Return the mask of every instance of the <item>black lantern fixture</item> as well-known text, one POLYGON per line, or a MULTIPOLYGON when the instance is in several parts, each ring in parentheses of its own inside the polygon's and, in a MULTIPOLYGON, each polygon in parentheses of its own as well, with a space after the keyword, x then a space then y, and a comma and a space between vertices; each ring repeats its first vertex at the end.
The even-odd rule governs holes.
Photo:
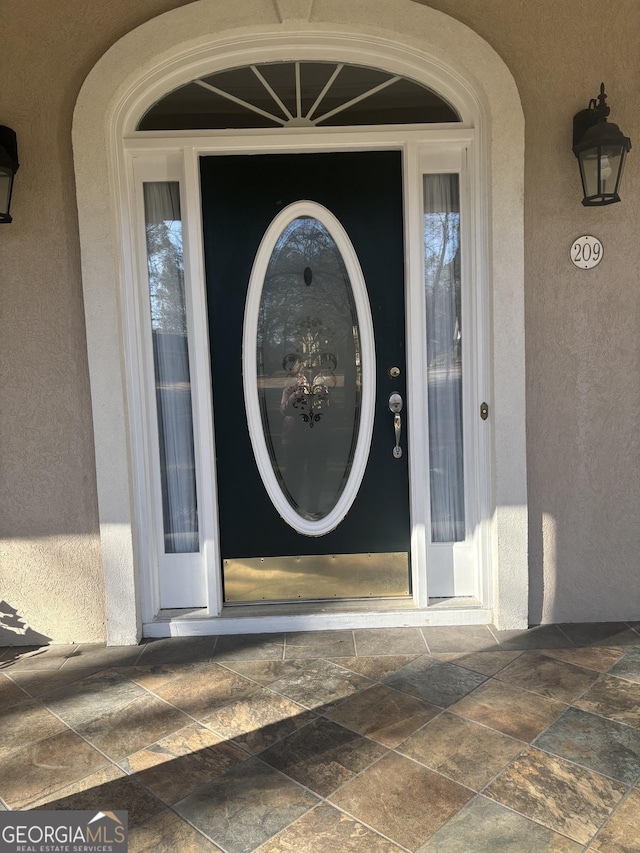
POLYGON ((5 126, 0 126, 0 223, 10 223, 12 219, 10 212, 10 208, 14 178, 19 167, 16 136, 13 130, 5 126))
POLYGON ((623 135, 618 126, 607 122, 610 109, 606 102, 604 83, 601 83, 599 98, 590 100, 588 108, 576 114, 573 121, 573 151, 578 159, 584 196, 582 204, 586 206, 602 206, 620 201, 619 188, 626 154, 631 149, 631 140, 623 135))

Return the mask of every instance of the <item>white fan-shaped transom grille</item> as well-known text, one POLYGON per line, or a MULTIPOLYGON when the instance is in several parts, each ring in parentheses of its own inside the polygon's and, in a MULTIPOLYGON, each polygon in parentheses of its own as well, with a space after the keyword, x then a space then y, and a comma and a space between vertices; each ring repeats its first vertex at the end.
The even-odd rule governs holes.
POLYGON ((331 126, 349 126, 459 122, 461 117, 453 107, 430 89, 412 80, 377 69, 351 64, 313 61, 297 61, 256 64, 223 71, 191 81, 166 95, 147 111, 139 123, 137 130, 226 129, 331 126))

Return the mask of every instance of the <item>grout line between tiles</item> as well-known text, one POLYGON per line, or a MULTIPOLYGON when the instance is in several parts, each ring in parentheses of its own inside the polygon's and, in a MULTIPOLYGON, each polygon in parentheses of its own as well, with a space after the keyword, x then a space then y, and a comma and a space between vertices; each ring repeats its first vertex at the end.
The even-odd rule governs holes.
MULTIPOLYGON (((92 668, 88 667, 86 670, 78 669, 77 672, 77 678, 75 678, 58 687, 53 688, 37 695, 37 696, 31 693, 25 688, 20 685, 9 673, 5 673, 15 685, 19 687, 26 692, 30 698, 37 699, 39 700, 44 697, 57 690, 75 683, 99 672, 109 669, 109 667, 100 667, 92 668)), ((64 670, 58 670, 56 671, 52 671, 52 674, 61 672, 64 670)), ((73 672, 73 670, 67 670, 63 672, 73 672)), ((20 675, 20 670, 16 674, 20 675)))
MULTIPOLYGON (((169 808, 168 804, 163 801, 138 778, 138 771, 131 773, 126 770, 119 762, 123 762, 136 752, 146 749, 158 741, 153 741, 152 743, 142 747, 129 755, 128 755, 121 759, 116 759, 109 756, 101 749, 90 741, 73 727, 65 723, 70 730, 90 747, 104 757, 108 765, 117 768, 120 772, 124 773, 124 777, 117 777, 116 781, 123 778, 130 780, 143 789, 156 800, 161 803, 164 809, 169 808)), ((75 784, 92 775, 93 773, 86 774, 68 785, 63 786, 57 793, 59 793, 65 788, 75 784)), ((168 733, 165 737, 180 730, 178 729, 173 732, 168 733)), ((169 705, 171 703, 165 703, 169 705)))
MULTIPOLYGON (((398 748, 402 744, 400 744, 388 751, 393 752, 400 757, 408 760, 415 764, 436 774, 471 792, 475 796, 479 793, 465 784, 455 779, 443 772, 429 765, 425 764, 412 756, 399 752, 398 748)), ((438 715, 434 720, 438 718, 443 715, 438 715)))
MULTIPOLYGON (((29 749, 44 741, 48 740, 49 738, 63 734, 65 731, 59 731, 53 733, 21 745, 7 752, 1 756, 1 760, 3 761, 11 756, 15 753, 25 749, 29 749)), ((42 708, 54 716, 69 730, 74 731, 71 727, 55 714, 43 705, 42 708)), ((37 698, 31 701, 38 701, 37 698)))
MULTIPOLYGON (((602 715, 598 714, 575 707, 574 703, 577 701, 596 684, 599 679, 598 679, 584 691, 584 692, 574 699, 572 703, 560 703, 566 706, 558 715, 555 719, 550 722, 546 727, 539 732, 531 742, 527 742, 492 727, 485 723, 467 718, 460 714, 457 714, 452 710, 456 703, 443 711, 452 713, 478 725, 481 725, 493 731, 497 731, 512 739, 520 742, 527 748, 532 747, 554 758, 562 760, 581 768, 582 769, 586 769, 596 774, 612 780, 617 783, 625 786, 628 784, 620 780, 582 764, 554 753, 549 750, 541 748, 536 742, 571 708, 586 713, 603 720, 625 726, 634 731, 640 732, 640 728, 605 717, 602 715)), ((508 763, 497 775, 499 775, 505 771, 518 757, 518 755, 508 763)), ((471 696, 475 691, 484 686, 488 682, 484 682, 468 694, 463 699, 467 699, 467 696, 471 696)), ((480 791, 481 793, 490 783, 489 781, 480 791)), ((636 783, 631 784, 631 789, 637 783, 636 779, 636 783)), ((521 690, 525 690, 525 688, 515 688, 521 690)), ((534 691, 525 691, 529 693, 534 691)), ((556 702, 561 700, 552 700, 556 702)), ((503 684, 507 682, 499 682, 503 684)), ((513 687, 516 685, 508 685, 513 687)), ((549 698, 544 696, 541 698, 549 698)), ((428 723, 422 728, 430 724, 428 723)), ((494 781, 496 777, 495 778, 490 781, 494 781)))
MULTIPOLYGON (((520 812, 512 807, 492 798, 487 796, 480 791, 477 796, 482 796, 510 812, 559 836, 567 839, 575 844, 581 844, 583 843, 570 836, 566 833, 552 827, 534 818, 520 812)), ((586 850, 588 845, 584 845, 583 850, 586 850)))
MULTIPOLYGON (((575 760, 567 758, 538 745, 534 742, 530 743, 530 747, 558 761, 565 762, 578 768, 581 770, 585 770, 597 776, 600 776, 608 780, 624 787, 633 789, 635 782, 630 784, 608 774, 590 767, 575 760)), ((540 737, 543 733, 537 737, 540 737)))
POLYGON ((421 626, 420 630, 427 652, 427 654, 432 655, 431 649, 429 645, 423 629, 421 626))
MULTIPOLYGON (((400 757, 410 761, 419 767, 428 770, 445 779, 469 791, 472 795, 468 801, 433 832, 423 843, 425 843, 440 829, 447 825, 449 821, 456 817, 462 809, 468 806, 478 795, 474 790, 456 780, 452 779, 439 771, 425 765, 410 756, 397 752, 397 746, 394 748, 389 748, 387 752, 374 761, 368 766, 338 787, 330 796, 333 796, 368 770, 381 761, 390 754, 394 753, 400 757)), ((337 809, 383 837, 403 850, 409 850, 401 844, 368 824, 363 820, 352 813, 328 800, 329 805, 337 809)), ((435 719, 442 715, 438 715, 435 719)))
MULTIPOLYGON (((270 843, 286 832, 318 808, 325 805, 335 810, 368 829, 378 837, 380 837, 392 844, 400 851, 406 851, 406 853, 414 853, 411 850, 377 830, 360 818, 358 818, 344 809, 331 802, 326 798, 320 798, 320 802, 315 805, 307 812, 298 818, 291 824, 281 830, 266 843, 270 843)), ((256 848, 255 853, 259 853, 260 848, 256 848)), ((315 793, 314 796, 320 796, 315 793)))
MULTIPOLYGON (((131 662, 124 665, 136 666, 146 647, 143 645, 138 645, 138 654, 133 658, 131 662)), ((116 662, 104 662, 106 663, 88 664, 88 669, 92 666, 96 666, 100 668, 113 668, 119 665, 123 665, 116 662)), ((80 644, 77 652, 67 658, 59 669, 64 669, 68 661, 73 658, 82 658, 81 647, 84 644, 80 644)), ((101 644, 100 649, 108 650, 111 647, 101 644)), ((85 644, 89 645, 93 644, 85 644)))
MULTIPOLYGON (((596 832, 596 836, 609 821, 622 802, 629 796, 630 792, 634 790, 634 784, 629 785, 620 780, 581 764, 551 752, 536 745, 536 741, 557 721, 558 717, 548 727, 541 731, 531 743, 523 742, 526 747, 478 791, 478 795, 486 796, 484 791, 500 776, 508 770, 510 766, 520 759, 526 750, 532 748, 556 760, 566 762, 582 770, 586 770, 627 788, 627 790, 596 832)), ((524 815, 513 808, 490 797, 493 801, 526 818, 566 837, 578 844, 582 842, 539 821, 534 818, 524 815)), ((595 834, 586 845, 582 849, 586 851, 595 838, 595 834)))
POLYGON ((363 773, 371 768, 394 750, 387 748, 387 752, 372 761, 368 765, 341 784, 327 796, 322 796, 307 786, 289 776, 282 771, 263 761, 267 766, 278 772, 286 778, 309 792, 312 796, 316 797, 321 801, 312 808, 316 808, 321 804, 325 804, 346 815, 369 829, 377 835, 384 838, 404 851, 408 853, 413 853, 398 842, 385 835, 363 820, 352 813, 332 802, 329 798, 333 796, 344 787, 360 777, 363 773))
POLYGON ((401 851, 406 851, 406 853, 414 853, 409 849, 396 840, 376 829, 365 821, 333 803, 327 800, 323 801, 329 806, 365 827, 375 834, 375 835, 384 839, 395 846, 401 851))
POLYGON ((217 646, 218 645, 219 637, 218 635, 215 635, 213 639, 213 643, 209 657, 206 663, 209 664, 214 663, 214 657, 217 646))
MULTIPOLYGON (((146 687, 142 685, 138 685, 147 693, 153 696, 153 697, 162 701, 167 705, 185 716, 194 722, 198 725, 208 728, 212 729, 200 720, 196 718, 191 716, 189 713, 167 701, 158 696, 153 691, 146 687)), ((192 828, 209 841, 209 837, 205 835, 202 831, 192 824, 181 815, 177 814, 173 808, 160 800, 160 798, 153 794, 153 792, 148 790, 138 779, 133 780, 141 787, 157 800, 161 803, 163 810, 169 810, 176 814, 179 819, 192 826, 192 828)), ((584 848, 586 850, 589 844, 593 843, 594 840, 615 813, 617 810, 628 797, 633 789, 631 785, 625 793, 621 798, 619 802, 613 810, 595 835, 591 839, 588 843, 584 848)), ((99 753, 104 756, 109 766, 114 766, 122 771, 122 768, 112 759, 95 746, 88 741, 81 735, 77 732, 73 726, 70 726, 63 721, 65 720, 61 720, 67 729, 73 730, 75 734, 87 742, 90 747, 95 750, 99 753)), ((493 777, 493 779, 486 783, 486 785, 477 793, 468 788, 464 785, 461 786, 464 787, 468 790, 472 792, 473 796, 470 802, 473 801, 473 798, 482 795, 481 792, 486 790, 487 786, 491 784, 497 777, 507 769, 513 761, 517 760, 518 756, 515 757, 515 758, 493 777)), ((398 748, 401 744, 398 744, 395 748, 391 749, 387 748, 387 752, 383 753, 383 754, 380 758, 375 760, 365 768, 357 774, 356 774, 344 783, 345 785, 352 781, 371 767, 378 761, 382 759, 384 756, 389 754, 389 752, 397 752, 398 748)), ((594 684, 597 684, 606 673, 600 673, 594 682, 588 687, 579 696, 574 698, 573 702, 579 701, 579 699, 583 696, 592 688, 594 684)), ((332 808, 342 811, 346 814, 350 814, 349 813, 339 808, 332 803, 329 803, 327 798, 318 797, 320 796, 312 791, 309 792, 320 801, 318 805, 322 802, 327 802, 332 808)), ((485 680, 479 685, 467 694, 468 697, 473 694, 480 687, 485 684, 497 675, 498 673, 495 673, 491 676, 485 676, 485 680)), ((445 709, 440 709, 440 712, 431 720, 418 729, 412 734, 415 734, 434 720, 439 718, 442 714, 450 710, 450 708, 445 709)), ((270 689, 270 685, 265 685, 261 684, 246 676, 241 676, 254 684, 259 688, 263 688, 270 689)), ((34 701, 46 708, 47 711, 60 719, 57 714, 56 714, 44 705, 44 703, 37 697, 33 697, 34 701)), ((50 673, 48 672, 54 673, 63 670, 64 664, 57 670, 37 670, 32 672, 50 673)), ((557 759, 565 761, 569 761, 568 759, 562 758, 560 756, 556 756, 552 753, 550 753, 545 750, 540 750, 540 751, 553 756, 557 759)), ((408 756, 403 755, 404 758, 411 760, 415 763, 423 767, 427 767, 427 766, 416 760, 408 756)), ((427 768, 436 773, 444 778, 451 779, 447 775, 436 770, 432 768, 427 768)), ((106 671, 110 669, 117 669, 117 666, 110 665, 105 667, 104 666, 99 668, 102 671, 106 671)), ((388 838, 372 827, 367 827, 378 836, 385 838, 388 838)), ((376 679, 368 679, 371 683, 366 687, 370 687, 377 683, 384 683, 376 679)), ((537 747, 533 743, 529 745, 524 741, 520 741, 526 749, 530 746, 536 749, 540 749, 537 747)), ((521 815, 524 818, 542 826, 545 826, 545 824, 539 824, 539 822, 525 815, 521 815)), ((389 842, 395 845, 400 849, 405 849, 397 842, 392 839, 388 839, 389 842)), ((353 815, 350 815, 351 818, 355 820, 362 825, 367 826, 363 821, 353 815)), ((532 650, 521 649, 523 650, 511 650, 514 651, 519 651, 520 653, 517 658, 514 658, 514 660, 518 659, 519 657, 527 651, 534 651, 532 650)), ((540 737, 555 721, 555 719, 548 727, 537 735, 536 739, 540 737)), ((568 707, 571 707, 573 703, 563 703, 567 707, 560 713, 565 713, 568 707)), ((499 804, 518 815, 522 814, 511 809, 507 806, 499 804)), ((285 658, 285 649, 286 637, 285 639, 285 643, 283 643, 283 655, 282 660, 286 659, 285 658)), ((550 827, 546 827, 551 831, 555 832, 560 835, 565 835, 562 833, 558 833, 557 830, 553 829, 550 827)), ((128 676, 124 676, 129 680, 136 684, 139 684, 136 681, 128 676)), ((542 695, 540 694, 535 694, 535 691, 527 691, 526 688, 517 688, 528 692, 534 693, 534 695, 542 695)), ((300 783, 295 780, 291 780, 297 785, 304 788, 305 786, 300 785, 300 783)), ((267 764, 259 756, 254 756, 264 764, 267 764)), ((355 634, 354 636, 354 649, 356 652, 356 656, 358 656, 356 647, 355 642, 355 634)), ((335 664, 342 667, 341 668, 350 672, 347 667, 342 666, 339 664, 335 664)), ((119 708, 126 707, 128 703, 124 702, 122 706, 118 706, 119 708)), ((575 762, 568 762, 575 765, 579 767, 583 767, 580 765, 575 762)), ((315 709, 307 709, 312 711, 312 713, 319 714, 315 709)), ((131 778, 133 774, 126 774, 125 778, 131 778)), ((453 779, 450 780, 458 785, 462 784, 453 779)), ((430 653, 428 645, 425 639, 425 644, 427 648, 429 655, 430 653)), ((229 667, 227 667, 223 664, 219 664, 225 669, 229 670, 229 667)), ((619 784, 624 785, 626 783, 620 783, 619 780, 612 780, 619 784)), ((312 663, 314 659, 310 659, 304 663, 312 663)), ((617 722, 621 725, 629 725, 618 721, 612 721, 617 722)), ((141 658, 142 652, 136 659, 136 662, 141 658)), ((226 704, 228 705, 233 703, 233 698, 226 704)), ((486 728, 497 731, 490 726, 486 726, 486 728)), ((538 650, 543 654, 546 652, 543 648, 542 650, 538 650)), ((464 669, 468 669, 460 664, 454 664, 460 666, 464 669)), ((79 678, 69 683, 74 683, 81 679, 79 678)), ((605 774, 597 774, 605 777, 606 778, 613 778, 611 777, 606 777, 605 774)), ((283 773, 286 778, 291 779, 287 774, 283 773)), ((593 716, 601 717, 602 716, 598 714, 594 714, 593 716)), ((486 724, 476 722, 477 725, 484 725, 486 724)), ((597 773, 597 771, 590 770, 592 768, 587 768, 592 772, 597 773)), ((444 827, 450 821, 446 821, 443 825, 444 827)), ((135 666, 136 663, 132 663, 128 666, 135 666)), ((346 701, 349 697, 345 697, 342 701, 346 701)), ((274 691, 271 692, 281 696, 283 694, 278 694, 274 691)), ((317 807, 317 805, 312 807, 311 811, 317 807)), ((267 765, 273 769, 278 769, 271 766, 271 765, 267 765)), ((86 677, 86 673, 85 673, 80 677, 86 677)), ((637 729, 633 726, 629 726, 629 728, 637 729)), ((511 738, 514 740, 518 741, 518 738, 511 738)), ((340 786, 337 790, 339 790, 344 786, 340 786)), ((284 832, 287 828, 285 828, 280 832, 284 832)), ((626 681, 626 679, 619 679, 622 681, 626 681)), ((602 717, 603 719, 608 719, 610 718, 602 717)), ((518 755, 522 755, 522 751, 518 754, 518 755)), ((292 826, 295 821, 288 826, 292 826)), ((448 819, 451 820, 455 815, 448 819)), ((505 650, 500 648, 496 650, 505 650)), ((587 711, 584 713, 593 713, 587 711)), ((143 749, 149 747, 140 747, 143 749)), ((135 699, 132 699, 131 702, 135 701, 135 699)), ((501 681, 498 677, 497 681, 501 681)), ((397 691, 403 693, 405 691, 397 691)), ((404 739, 406 740, 400 743, 404 743, 407 739, 404 739)), ((582 667, 586 670, 588 668, 582 667)), ((506 667, 509 664, 505 664, 506 667)), ((500 668, 504 670, 504 667, 500 668)), ((406 695, 412 695, 411 693, 406 695)), ((346 725, 345 728, 349 728, 346 725)), ((513 737, 509 735, 505 736, 513 737)), ((398 753, 398 754, 402 755, 402 753, 398 753)), ((75 784, 74 782, 69 784, 75 784)), ((565 837, 569 838, 569 836, 565 836, 565 837)), ((271 838, 276 837, 275 835, 271 838)), ((497 670, 499 672, 502 670, 497 670)), ((16 685, 19 687, 21 685, 16 685)), ((360 690, 356 692, 361 692, 360 690)), ((293 699, 289 701, 294 701, 293 699)), ((383 746, 385 744, 380 744, 383 746)), ((280 770, 276 772, 281 772, 280 770)), ((91 775, 90 773, 86 775, 91 775)), ((80 779, 76 781, 81 781, 80 779)), ((68 787, 67 785, 63 787, 68 787)), ((485 675, 480 673, 478 674, 485 675)), ((412 735, 407 736, 411 737, 412 735)), ((581 842, 577 842, 578 844, 581 842)), ((217 637, 216 642, 217 644, 217 637)), ((329 795, 332 796, 333 794, 329 795)), ((424 640, 424 634, 423 637, 424 640)), ((215 643, 214 646, 215 649, 215 643)), ((213 651, 212 654, 213 657, 213 651)), ((322 714, 322 712, 319 713, 322 714)), ((575 840, 576 839, 570 839, 575 840)))
MULTIPOLYGON (((142 685, 140 685, 149 695, 163 703, 175 711, 187 717, 190 721, 206 728, 210 728, 205 723, 193 716, 188 712, 170 702, 142 685)), ((159 740, 169 736, 187 726, 181 726, 181 727, 170 732, 158 739, 159 740)), ((148 748, 158 741, 156 740, 134 751, 137 752, 148 748)), ((226 704, 232 704, 233 700, 226 704)), ((225 705, 220 707, 227 707, 225 705)), ((124 756, 127 758, 131 756, 124 756)))
POLYGON ((2 708, 0 712, 0 716, 6 711, 10 710, 15 705, 28 700, 35 698, 17 682, 7 674, 0 672, 0 683, 2 683, 2 679, 6 676, 8 682, 19 690, 24 694, 24 697, 13 703, 2 708))
MULTIPOLYGON (((583 698, 594 686, 603 681, 604 677, 612 678, 618 680, 631 684, 637 684, 637 682, 633 682, 612 674, 607 671, 599 674, 599 676, 584 693, 574 699, 571 704, 574 706, 576 702, 583 698)), ((629 723, 599 714, 594 711, 578 708, 576 709, 597 717, 628 727, 637 731, 640 731, 640 725, 636 726, 629 723)))
POLYGON ((614 807, 606 819, 589 841, 585 846, 586 851, 594 842, 613 818, 616 813, 627 799, 628 799, 635 788, 632 785, 623 795, 619 801, 614 807))
POLYGON ((352 629, 351 632, 354 651, 354 655, 356 658, 360 656, 359 655, 357 647, 357 643, 355 634, 355 630, 352 629))
MULTIPOLYGON (((252 756, 271 770, 276 772, 292 783, 306 791, 319 801, 306 812, 278 833, 282 833, 300 819, 320 805, 325 804, 348 816, 369 829, 377 835, 382 837, 408 853, 413 853, 410 850, 377 830, 358 817, 330 801, 329 797, 334 795, 346 785, 355 780, 392 751, 387 748, 387 752, 370 762, 367 766, 340 785, 327 796, 323 796, 278 768, 270 764, 259 755, 252 756)), ((196 790, 198 790, 210 783, 205 783, 196 790)), ((269 840, 273 839, 273 835, 269 840)))
MULTIPOLYGON (((624 657, 624 651, 622 652, 617 660, 610 664, 608 668, 604 670, 596 669, 583 663, 577 663, 573 661, 568 661, 561 657, 556 657, 553 653, 565 651, 579 651, 583 649, 576 647, 575 648, 565 649, 552 649, 536 650, 542 655, 560 663, 568 664, 601 675, 608 671, 624 657)), ((622 649, 625 647, 616 647, 622 649)))
MULTIPOLYGON (((55 716, 63 722, 71 731, 83 740, 92 748, 105 757, 110 763, 114 764, 128 776, 133 776, 117 763, 125 760, 134 754, 148 748, 161 739, 175 733, 185 727, 185 725, 166 733, 165 735, 140 747, 128 755, 117 759, 108 756, 104 751, 94 744, 73 726, 70 725, 63 720, 54 712, 50 711, 55 716)), ((161 697, 154 694, 142 685, 138 685, 147 693, 165 704, 169 707, 187 717, 200 725, 204 725, 202 723, 184 712, 161 697)), ((114 709, 119 712, 143 697, 140 695, 114 709)), ((83 725, 93 719, 96 719, 106 714, 98 714, 94 717, 82 720, 76 725, 83 725)), ((112 711, 107 711, 107 715, 112 711)))
POLYGON ((640 686, 640 681, 635 680, 631 678, 628 678, 623 675, 618 675, 620 674, 610 672, 610 670, 600 674, 602 675, 606 675, 612 678, 618 679, 628 684, 634 684, 640 686))
POLYGON ((471 724, 480 726, 492 732, 500 734, 523 745, 523 747, 528 747, 530 743, 522 739, 506 733, 483 722, 465 717, 461 714, 453 712, 452 709, 455 706, 453 705, 446 709, 442 709, 442 714, 439 714, 421 728, 423 728, 428 725, 443 714, 448 713, 471 724))
MULTIPOLYGON (((106 768, 103 767, 86 774, 46 794, 42 797, 36 799, 27 806, 21 806, 16 810, 26 809, 28 810, 39 809, 58 799, 65 789, 74 786, 98 772, 106 768)), ((104 755, 104 753, 89 743, 81 736, 81 735, 77 735, 91 747, 104 757, 110 766, 114 766, 118 770, 125 773, 125 777, 117 777, 113 780, 108 780, 116 782, 120 779, 124 778, 128 779, 131 777, 111 759, 104 755)), ((79 793, 84 793, 84 791, 80 791, 79 793)))
POLYGON ((501 645, 500 641, 495 632, 492 625, 487 625, 488 629, 490 633, 493 637, 495 642, 500 646, 502 646, 501 645))
MULTIPOLYGON (((292 823, 285 827, 284 827, 264 843, 271 843, 273 842, 306 817, 318 809, 320 806, 326 804, 322 801, 317 803, 302 815, 295 819, 292 823)), ((265 844, 262 844, 257 848, 251 853, 259 853, 260 849, 265 844)))
MULTIPOLYGON (((104 758, 108 765, 114 766, 119 770, 124 770, 115 761, 108 756, 100 749, 89 741, 80 733, 74 728, 68 724, 52 711, 49 712, 65 725, 66 730, 70 731, 90 747, 104 758)), ((92 771, 65 785, 50 792, 51 794, 56 795, 66 788, 77 783, 99 771, 92 771)), ((64 732, 57 732, 57 733, 33 742, 22 748, 30 748, 52 737, 62 734, 64 732)), ((36 799, 28 808, 36 808, 38 803, 42 804, 43 797, 36 799)), ((24 806, 19 808, 25 808, 24 806)))
MULTIPOLYGON (((481 687, 485 686, 490 681, 496 681, 499 685, 503 685, 518 691, 529 694, 548 701, 557 703, 568 707, 571 703, 566 701, 545 695, 532 690, 512 683, 499 678, 497 675, 487 677, 486 681, 476 687, 468 694, 469 696, 481 687)), ((464 696, 460 701, 468 697, 464 696)))
MULTIPOLYGON (((196 831, 200 835, 210 844, 212 845, 212 853, 217 853, 218 849, 223 853, 231 853, 228 849, 213 841, 204 831, 200 829, 188 818, 175 810, 174 806, 166 806, 166 810, 172 812, 176 817, 196 831)), ((251 853, 255 853, 255 851, 251 851, 251 853)), ((148 820, 154 817, 153 815, 148 820)))
POLYGON ((560 626, 561 625, 556 625, 557 628, 560 632, 567 640, 571 645, 571 647, 575 647, 575 643, 573 642, 569 636, 560 626))
MULTIPOLYGON (((499 672, 501 672, 525 654, 525 650, 513 650, 518 652, 517 656, 510 661, 501 666, 498 670, 490 675, 473 669, 457 660, 445 661, 448 663, 459 667, 483 676, 488 679, 496 678, 499 672)), ((490 653, 494 650, 487 652, 475 652, 461 653, 464 654, 481 654, 490 653)), ((497 651, 506 651, 504 650, 496 650, 497 651)))
MULTIPOLYGON (((523 747, 519 753, 515 756, 485 784, 478 790, 477 795, 484 795, 484 793, 490 785, 511 767, 526 751, 531 745, 522 741, 523 747)), ((492 800, 494 802, 499 802, 489 797, 487 798, 492 800)), ((510 809, 516 813, 521 814, 514 809, 510 809)))
MULTIPOLYGON (((597 678, 582 692, 573 698, 570 704, 574 706, 576 702, 582 699, 596 684, 600 683, 605 673, 599 673, 597 678)), ((600 714, 595 716, 601 716, 600 714)))
MULTIPOLYGON (((217 844, 199 828, 192 823, 188 818, 176 812, 173 806, 165 806, 164 811, 170 812, 181 821, 194 830, 208 843, 212 845, 211 848, 212 853, 217 853, 216 847, 223 853, 228 853, 222 847, 217 844)), ((142 826, 147 822, 158 816, 158 815, 152 815, 136 827, 136 829, 142 826)))

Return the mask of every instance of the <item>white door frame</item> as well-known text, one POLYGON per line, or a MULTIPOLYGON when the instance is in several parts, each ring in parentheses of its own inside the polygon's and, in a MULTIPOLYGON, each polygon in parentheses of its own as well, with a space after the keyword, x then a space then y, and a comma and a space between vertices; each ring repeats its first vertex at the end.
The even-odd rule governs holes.
MULTIPOLYGON (((268 0, 258 0, 261 24, 245 25, 247 10, 225 0, 203 0, 154 19, 123 38, 100 61, 84 83, 74 115, 74 142, 95 437, 109 643, 137 641, 144 620, 146 635, 155 635, 400 624, 432 624, 495 621, 503 627, 525 627, 527 611, 527 573, 522 246, 522 112, 511 75, 492 49, 468 28, 430 9, 400 0, 374 0, 365 13, 347 1, 342 12, 350 19, 322 26, 304 20, 308 3, 296 0, 287 6, 296 23, 283 29, 268 0), (418 589, 417 608, 395 612, 386 610, 288 616, 276 619, 272 614, 220 619, 219 583, 209 583, 207 612, 184 614, 154 612, 153 578, 143 567, 151 561, 145 541, 150 522, 147 422, 144 388, 139 384, 146 365, 134 284, 138 276, 135 240, 136 204, 132 185, 133 161, 152 158, 174 167, 177 161, 168 157, 167 134, 146 134, 145 140, 132 138, 136 117, 160 95, 200 73, 262 60, 319 56, 385 68, 425 82, 454 104, 466 120, 461 131, 473 129, 473 143, 465 148, 474 162, 467 172, 476 198, 475 222, 487 223, 486 232, 471 242, 475 280, 493 286, 493 299, 486 298, 491 354, 484 388, 493 417, 493 467, 482 549, 494 572, 477 592, 483 606, 443 611, 424 607, 427 591, 418 589), (384 36, 371 31, 368 21, 392 18, 384 36), (214 19, 224 10, 226 24, 221 30, 214 19)), ((252 131, 239 137, 202 132, 172 134, 189 200, 197 186, 198 153, 228 145, 235 153, 274 148, 274 136, 252 131)), ((399 146, 392 130, 379 131, 380 137, 344 134, 317 128, 313 138, 300 132, 294 139, 277 136, 286 149, 311 150, 399 146)), ((207 564, 214 567, 219 559, 211 537, 204 537, 207 564)), ((188 264, 201 268, 201 250, 191 238, 188 264)), ((419 165, 418 136, 413 151, 407 141, 405 162, 419 165)), ((211 451, 201 445, 203 468, 212 467, 211 451)), ((196 406, 195 421, 207 420, 207 405, 196 406)), ((215 520, 215 492, 208 490, 211 518, 215 520)), ((413 436, 418 435, 419 413, 414 410, 413 436)), ((316 0, 314 18, 325 2, 316 0)))

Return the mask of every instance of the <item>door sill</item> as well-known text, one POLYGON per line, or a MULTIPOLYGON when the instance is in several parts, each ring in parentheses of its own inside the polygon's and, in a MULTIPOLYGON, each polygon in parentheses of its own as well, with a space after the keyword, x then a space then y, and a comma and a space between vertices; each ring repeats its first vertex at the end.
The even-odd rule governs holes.
POLYGON ((429 610, 433 610, 436 609, 441 610, 466 608, 470 607, 474 608, 481 607, 480 603, 473 596, 462 597, 433 598, 429 600, 429 610))
POLYGON ((327 614, 369 613, 383 610, 389 612, 404 612, 416 609, 412 596, 394 597, 384 598, 348 599, 330 599, 300 602, 295 601, 266 603, 259 602, 243 605, 239 604, 225 605, 219 618, 224 619, 233 618, 237 616, 242 618, 274 616, 284 617, 293 616, 317 616, 327 614))
POLYGON ((411 598, 401 599, 389 599, 337 601, 266 605, 236 605, 224 608, 220 616, 212 618, 200 609, 161 611, 153 621, 143 625, 143 637, 156 638, 175 636, 225 635, 245 633, 269 633, 399 627, 445 626, 491 624, 494 612, 473 598, 453 599, 434 599, 427 608, 416 607, 411 598))

